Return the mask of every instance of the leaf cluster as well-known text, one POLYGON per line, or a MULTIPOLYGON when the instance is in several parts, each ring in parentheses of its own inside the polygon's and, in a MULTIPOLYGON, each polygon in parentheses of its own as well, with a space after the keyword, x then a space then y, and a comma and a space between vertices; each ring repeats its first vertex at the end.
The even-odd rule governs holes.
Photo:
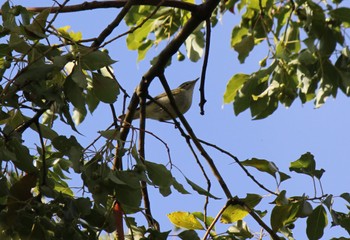
MULTIPOLYGON (((107 50, 94 46, 95 40, 83 39, 82 34, 71 30, 68 26, 55 27, 53 23, 58 14, 48 8, 35 13, 21 6, 12 6, 8 0, 1 6, 0 45, 0 160, 1 164, 0 181, 0 239, 98 239, 102 233, 113 233, 120 224, 117 220, 115 207, 120 206, 120 212, 131 232, 129 237, 143 239, 167 239, 172 231, 163 232, 156 228, 153 220, 142 201, 146 202, 145 185, 157 189, 163 197, 169 196, 174 189, 181 194, 189 194, 186 185, 208 202, 222 200, 211 192, 209 177, 206 188, 192 181, 189 176, 184 176, 185 186, 174 177, 171 159, 169 166, 144 159, 133 138, 130 142, 120 137, 122 132, 118 122, 113 104, 117 101, 121 91, 125 92, 114 75, 112 66, 116 61, 111 58, 107 50), (100 131, 98 137, 85 147, 77 138, 79 125, 102 104, 109 104, 113 116, 109 127, 100 131), (147 227, 139 226, 134 218, 140 212, 153 222, 147 227), (123 156, 129 160, 126 169, 116 169, 115 160, 123 156), (81 186, 73 187, 70 181, 72 175, 81 177, 81 186), (73 131, 67 136, 60 126, 67 126, 73 131), (36 136, 38 141, 27 138, 28 134, 36 136), (124 147, 116 152, 116 145, 124 147)), ((231 46, 238 54, 238 58, 242 64, 252 51, 265 44, 267 53, 260 62, 260 70, 250 74, 236 72, 229 81, 224 97, 225 104, 232 102, 236 116, 249 108, 254 119, 265 118, 274 112, 280 102, 288 108, 298 96, 303 104, 314 99, 316 107, 321 106, 329 96, 336 96, 339 88, 346 96, 350 95, 349 71, 350 55, 346 40, 346 31, 350 23, 350 8, 337 6, 342 1, 335 1, 324 8, 310 0, 295 1, 282 1, 278 4, 271 0, 252 1, 246 0, 229 0, 218 3, 210 18, 197 26, 182 43, 184 50, 177 49, 178 61, 184 60, 183 50, 191 61, 196 62, 203 56, 209 28, 215 26, 223 14, 234 12, 235 8, 242 13, 241 22, 232 27, 231 46)), ((306 195, 287 197, 287 190, 282 189, 283 183, 292 177, 279 170, 276 164, 268 160, 256 158, 238 162, 247 173, 250 167, 271 177, 276 181, 276 191, 272 191, 248 174, 264 190, 276 198, 271 202, 271 209, 259 210, 260 204, 266 198, 256 193, 248 193, 245 198, 232 197, 215 217, 208 216, 206 209, 202 212, 192 212, 178 211, 168 214, 169 220, 178 228, 183 229, 176 235, 181 239, 199 239, 198 233, 205 231, 214 239, 248 239, 257 235, 244 220, 249 214, 275 239, 283 235, 289 239, 293 239, 293 228, 301 218, 307 218, 306 234, 311 239, 320 239, 331 217, 333 226, 338 226, 350 232, 349 213, 334 210, 334 196, 316 192, 316 182, 321 180, 324 170, 316 168, 316 162, 312 153, 306 153, 290 165, 289 171, 310 177, 315 190, 314 196, 310 197, 306 195), (223 224, 230 224, 225 232, 219 233, 216 226, 218 219, 223 224)), ((150 49, 174 38, 180 33, 193 16, 200 17, 201 4, 191 12, 179 7, 162 7, 163 2, 133 5, 123 18, 129 29, 125 32, 127 49, 138 51, 138 61, 143 60, 150 49)), ((348 192, 338 196, 349 204, 350 200, 348 192)), ((159 54, 151 62, 154 66, 159 60, 159 54)), ((109 42, 104 42, 104 46, 122 37, 118 36, 109 42)), ((166 60, 171 64, 171 53, 166 60)))

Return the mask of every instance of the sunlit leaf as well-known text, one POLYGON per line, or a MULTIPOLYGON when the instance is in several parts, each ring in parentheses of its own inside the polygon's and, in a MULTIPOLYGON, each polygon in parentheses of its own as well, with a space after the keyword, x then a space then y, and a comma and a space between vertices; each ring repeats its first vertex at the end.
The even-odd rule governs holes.
POLYGON ((220 221, 225 224, 236 222, 236 221, 244 219, 249 213, 244 207, 238 204, 234 204, 236 205, 231 205, 226 208, 223 213, 221 217, 220 221))
POLYGON ((226 87, 226 90, 224 94, 224 103, 229 103, 233 101, 235 99, 237 92, 242 86, 249 78, 250 76, 246 74, 238 73, 240 74, 235 74, 229 81, 226 87))
POLYGON ((298 173, 301 173, 306 174, 312 176, 314 176, 315 166, 316 168, 316 163, 314 159, 314 157, 311 153, 307 152, 308 153, 303 154, 299 159, 293 162, 291 162, 290 167, 289 166, 290 171, 294 171, 298 173))
POLYGON ((185 42, 187 54, 188 57, 191 61, 196 62, 202 57, 204 49, 204 34, 200 31, 195 31, 187 38, 185 42))
POLYGON ((175 226, 191 230, 200 230, 204 229, 203 227, 196 217, 192 214, 188 212, 182 212, 178 211, 180 212, 173 212, 167 215, 167 216, 169 219, 175 226))

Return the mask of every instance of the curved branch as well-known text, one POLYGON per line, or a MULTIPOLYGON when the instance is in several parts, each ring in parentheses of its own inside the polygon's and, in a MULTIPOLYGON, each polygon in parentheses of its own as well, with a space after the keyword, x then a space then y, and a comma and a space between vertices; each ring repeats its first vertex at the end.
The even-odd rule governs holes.
MULTIPOLYGON (((27 7, 26 10, 33 12, 41 12, 47 9, 50 9, 50 13, 56 13, 58 10, 61 13, 66 13, 91 10, 97 9, 116 8, 120 8, 124 6, 129 0, 118 0, 116 1, 101 1, 85 2, 81 4, 72 5, 61 7, 62 6, 54 7, 27 7)), ((174 7, 179 9, 186 10, 191 12, 195 12, 197 8, 197 5, 186 2, 179 1, 175 0, 166 0, 161 6, 168 7, 174 7)), ((142 5, 157 6, 162 0, 135 0, 133 5, 142 5)), ((0 13, 1 16, 1 10, 0 13)))
POLYGON ((213 148, 227 155, 233 159, 241 168, 246 174, 249 178, 251 178, 254 183, 255 183, 261 188, 269 193, 273 195, 279 195, 275 192, 274 192, 267 188, 258 181, 255 178, 246 168, 240 161, 238 158, 229 152, 221 148, 216 145, 200 139, 198 139, 200 142, 213 148))

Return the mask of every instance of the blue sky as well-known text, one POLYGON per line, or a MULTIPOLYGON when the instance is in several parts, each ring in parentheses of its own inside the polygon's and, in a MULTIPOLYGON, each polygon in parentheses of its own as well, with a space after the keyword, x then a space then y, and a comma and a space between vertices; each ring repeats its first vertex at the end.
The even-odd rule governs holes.
MULTIPOLYGON (((240 64, 237 59, 237 55, 230 47, 231 28, 239 22, 238 18, 228 12, 213 30, 209 64, 206 79, 206 95, 205 116, 199 115, 199 83, 196 87, 192 107, 189 112, 185 115, 198 137, 226 149, 241 160, 254 157, 266 159, 275 163, 281 171, 293 176, 279 188, 287 190, 287 196, 306 194, 313 197, 313 187, 311 178, 288 172, 289 164, 308 151, 314 154, 318 167, 326 170, 322 180, 324 192, 336 195, 349 191, 348 185, 350 181, 349 168, 349 135, 350 101, 340 91, 336 99, 329 98, 325 105, 319 109, 315 109, 312 102, 303 105, 297 99, 288 110, 281 105, 273 115, 263 120, 252 121, 249 111, 234 117, 232 104, 223 105, 223 95, 227 83, 231 76, 237 73, 249 73, 259 68, 259 61, 268 52, 261 46, 248 57, 245 64, 240 64)), ((172 161, 190 179, 205 188, 205 181, 185 142, 173 125, 151 120, 147 120, 147 129, 167 142, 171 150, 172 161)), ((110 54, 117 62, 114 66, 115 75, 123 86, 131 93, 150 66, 149 59, 136 63, 137 53, 128 51, 123 38, 107 46, 110 54)), ((207 148, 231 190, 233 195, 244 197, 246 193, 256 193, 266 196, 258 209, 263 210, 270 207, 268 203, 273 201, 274 197, 268 197, 266 192, 256 186, 232 160, 212 149, 207 148)), ((160 223, 163 231, 173 228, 165 214, 175 211, 203 211, 204 198, 193 192, 188 196, 183 196, 174 191, 172 195, 166 198, 159 195, 157 190, 150 187, 152 208, 156 218, 160 223)), ((84 38, 95 37, 114 17, 119 11, 115 9, 109 9, 59 15, 54 25, 58 27, 69 25, 73 31, 81 31, 84 38)), ((97 131, 105 129, 112 121, 109 107, 101 104, 99 109, 83 123, 77 129, 85 135, 78 138, 86 145, 98 136, 97 131)), ((202 61, 193 64, 188 60, 178 63, 174 57, 172 66, 167 68, 165 73, 171 87, 176 87, 183 82, 197 78, 201 73, 202 61)), ((146 136, 146 160, 167 164, 168 160, 166 148, 151 136, 146 136)), ((217 212, 226 202, 223 192, 218 186, 205 162, 201 160, 212 180, 213 187, 212 194, 224 199, 217 201, 211 200, 209 207, 209 214, 215 216, 217 212)), ((274 181, 270 176, 250 169, 259 181, 272 190, 276 188, 274 181)), ((330 229, 330 219, 323 239, 334 237, 346 236, 346 232, 335 228, 330 229)), ((296 239, 306 239, 304 220, 296 222, 295 235, 296 239)), ((150 87, 150 94, 156 94, 163 92, 160 84, 156 78, 150 87)), ((259 232, 260 228, 248 216, 245 220, 253 231, 259 232)), ((173 173, 185 186, 187 190, 191 190, 178 171, 174 169, 173 173)), ((164 45, 162 44, 151 51, 151 56, 158 54, 164 45)), ((11 1, 15 4, 31 5, 34 1, 11 1)), ((344 201, 338 198, 339 209, 345 211, 344 201)), ((49 1, 35 1, 36 6, 48 5, 49 1)), ((113 31, 113 36, 123 33, 125 28, 113 31)), ((121 110, 121 100, 115 104, 118 114, 121 110)), ((225 230, 230 225, 224 225, 220 230, 225 230)), ((81 1, 71 1, 72 5, 81 1)), ((72 134, 67 127, 67 135, 72 134)), ((139 121, 134 121, 136 127, 139 121)))

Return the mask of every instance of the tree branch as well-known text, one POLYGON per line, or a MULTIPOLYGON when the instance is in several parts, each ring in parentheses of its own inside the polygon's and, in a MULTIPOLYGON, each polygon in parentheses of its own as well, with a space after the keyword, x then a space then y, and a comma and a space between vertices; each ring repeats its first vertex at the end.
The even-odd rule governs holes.
POLYGON ((191 127, 183 115, 179 110, 177 106, 174 98, 169 87, 169 86, 162 76, 162 74, 160 74, 160 79, 163 86, 167 94, 170 101, 171 105, 175 111, 176 115, 180 120, 183 125, 191 138, 193 142, 202 155, 206 160, 212 171, 214 175, 218 181, 221 187, 225 194, 228 199, 232 198, 231 192, 230 191, 222 177, 215 164, 213 160, 203 147, 193 131, 191 127))
MULTIPOLYGON (((164 71, 166 64, 170 58, 174 55, 185 41, 190 34, 198 27, 200 23, 209 17, 219 2, 219 0, 210 0, 200 5, 196 6, 196 11, 195 11, 179 33, 160 53, 157 60, 153 66, 145 73, 143 78, 139 85, 140 88, 143 84, 145 88, 148 88, 152 80, 158 75, 164 71)), ((114 162, 114 166, 117 167, 121 162, 121 157, 119 153, 123 146, 129 131, 128 125, 131 124, 134 113, 139 103, 139 99, 136 93, 134 93, 129 104, 128 109, 123 122, 121 131, 120 135, 120 139, 121 139, 116 147, 117 153, 114 162)))
POLYGON ((261 188, 269 193, 273 195, 278 195, 278 194, 274 192, 267 188, 258 181, 257 181, 253 175, 249 173, 249 172, 246 168, 240 161, 237 157, 233 155, 229 152, 219 147, 218 146, 203 140, 199 139, 200 142, 211 147, 212 147, 225 154, 232 158, 241 168, 246 174, 249 178, 251 178, 254 183, 255 183, 261 188))
POLYGON ((125 16, 129 11, 133 4, 134 0, 127 0, 127 1, 123 8, 117 16, 100 34, 94 41, 91 46, 93 48, 98 48, 105 39, 111 34, 114 29, 118 26, 125 16))
MULTIPOLYGON (((148 89, 146 88, 138 88, 137 91, 140 101, 140 127, 139 127, 141 130, 139 136, 139 153, 140 159, 144 164, 145 160, 145 138, 146 120, 146 97, 148 94, 148 89)), ((144 203, 145 212, 145 216, 149 226, 159 230, 159 225, 157 221, 153 218, 151 210, 151 206, 147 187, 147 183, 145 181, 141 181, 141 190, 144 203)))
POLYGON ((199 89, 200 93, 200 104, 199 102, 200 110, 200 114, 203 115, 204 115, 204 106, 206 102, 205 95, 205 89, 204 89, 206 73, 208 63, 210 46, 211 32, 211 25, 210 18, 209 18, 207 19, 206 20, 206 42, 204 59, 202 69, 200 85, 199 89))
MULTIPOLYGON (((61 13, 66 13, 82 11, 111 8, 120 8, 127 4, 128 0, 118 0, 114 1, 101 1, 85 2, 81 4, 65 6, 63 7, 60 6, 56 7, 27 7, 26 10, 33 12, 41 12, 45 10, 50 9, 50 13, 56 13, 58 10, 61 13)), ((196 12, 197 5, 186 2, 179 1, 175 0, 166 0, 161 6, 168 7, 172 7, 192 12, 196 12)), ((143 5, 156 6, 163 0, 135 0, 133 5, 143 5)), ((2 13, 0 10, 0 16, 2 13)))

